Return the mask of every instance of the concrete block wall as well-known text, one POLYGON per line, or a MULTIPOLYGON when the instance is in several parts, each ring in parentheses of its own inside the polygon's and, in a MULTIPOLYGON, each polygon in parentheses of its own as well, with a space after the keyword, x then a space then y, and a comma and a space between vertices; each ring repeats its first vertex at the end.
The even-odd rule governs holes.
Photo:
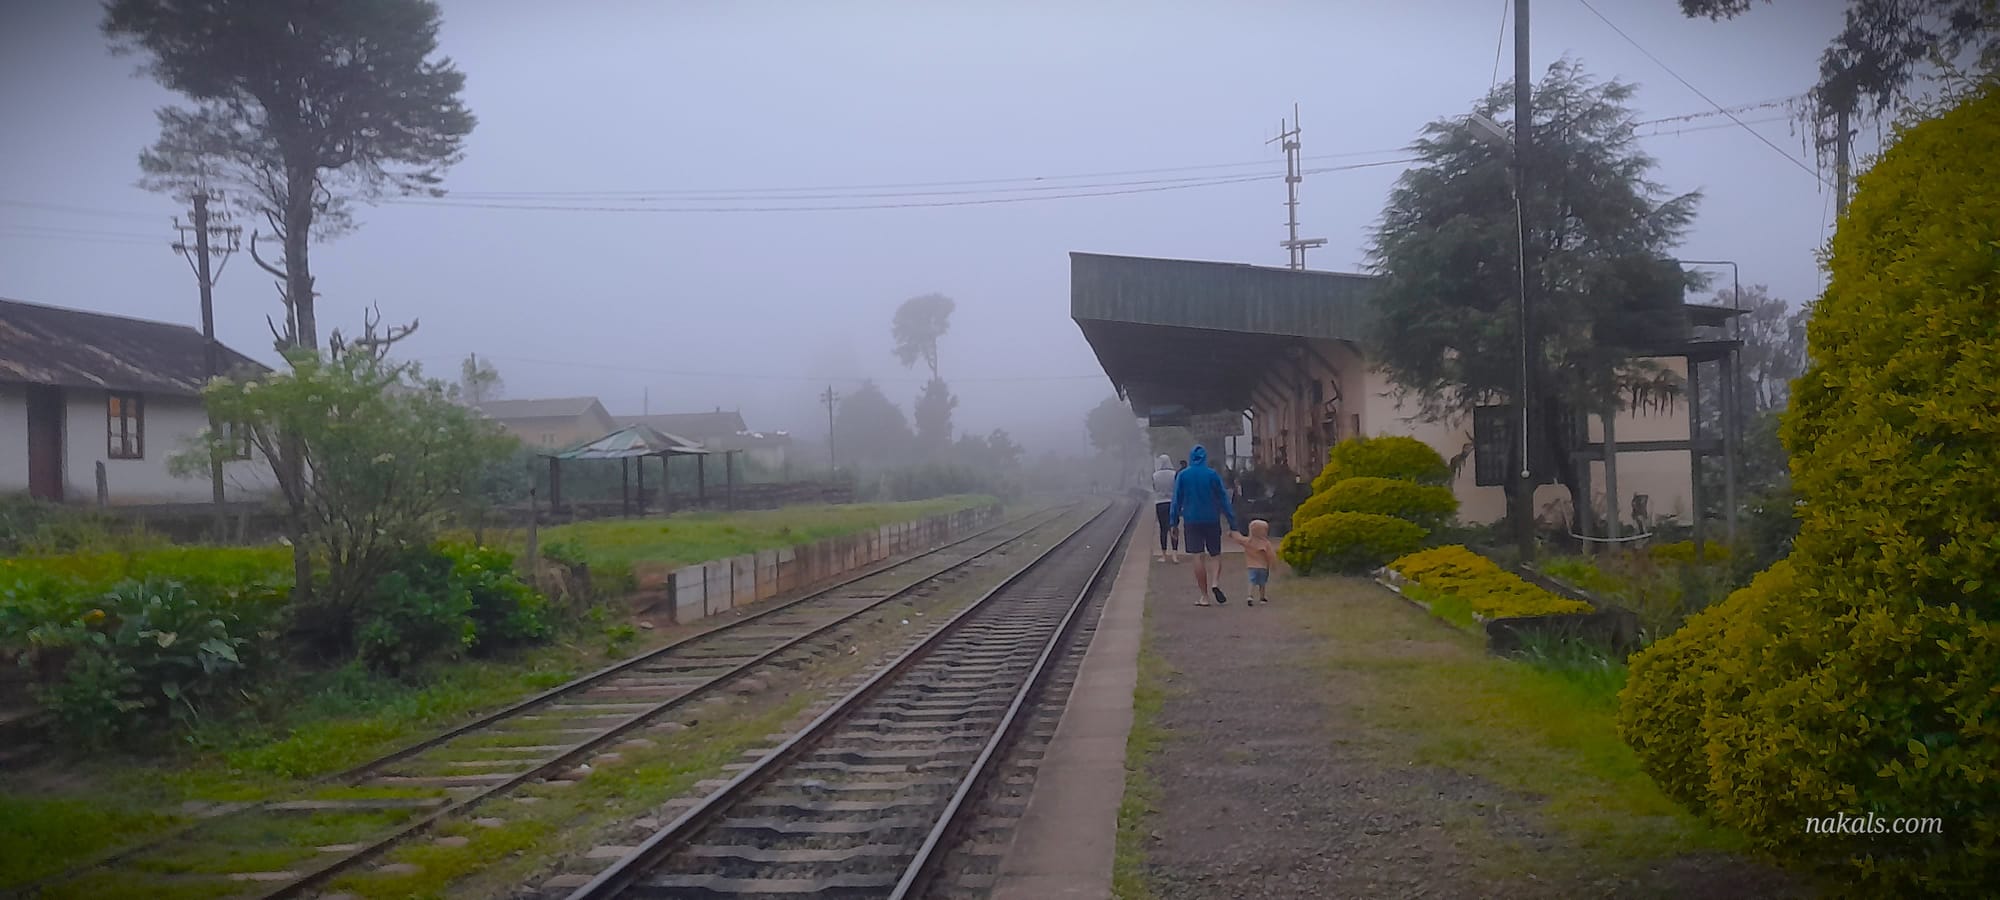
POLYGON ((674 621, 684 624, 751 603, 806 590, 895 557, 932 549, 966 536, 997 521, 1002 509, 996 505, 884 526, 873 531, 687 566, 670 573, 667 586, 674 621))

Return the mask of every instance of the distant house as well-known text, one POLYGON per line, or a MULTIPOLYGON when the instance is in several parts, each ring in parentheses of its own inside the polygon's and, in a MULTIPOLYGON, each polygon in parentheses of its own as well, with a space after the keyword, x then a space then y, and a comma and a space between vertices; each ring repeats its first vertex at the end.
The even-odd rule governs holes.
POLYGON ((680 436, 697 442, 707 449, 724 451, 735 450, 750 464, 771 473, 786 471, 791 440, 786 432, 755 432, 749 431, 739 411, 726 411, 718 408, 711 412, 677 413, 618 417, 619 425, 643 424, 663 432, 680 436))
POLYGON ((619 427, 598 400, 592 397, 561 398, 488 401, 478 405, 479 411, 498 423, 528 446, 540 450, 558 450, 602 437, 619 427))
MULTIPOLYGON (((169 472, 168 459, 193 445, 209 424, 199 393, 207 381, 204 337, 189 326, 0 299, 0 492, 24 492, 48 501, 95 502, 97 465, 104 464, 108 501, 123 504, 209 501, 213 496, 207 478, 177 478, 169 472)), ((245 444, 241 459, 225 465, 225 485, 257 491, 268 487, 268 472, 245 444)), ((224 373, 267 372, 268 368, 218 343, 218 366, 224 373)))

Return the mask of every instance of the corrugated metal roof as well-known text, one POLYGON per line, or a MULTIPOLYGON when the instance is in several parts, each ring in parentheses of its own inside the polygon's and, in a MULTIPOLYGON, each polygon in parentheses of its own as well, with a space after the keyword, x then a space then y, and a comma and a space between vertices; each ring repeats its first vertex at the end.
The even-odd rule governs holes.
POLYGON ((642 425, 629 425, 592 441, 561 451, 543 455, 561 460, 624 459, 658 455, 701 455, 709 453, 699 443, 642 425))
POLYGON ((1072 253, 1072 318, 1080 322, 1090 320, 1361 342, 1374 318, 1369 295, 1374 279, 1368 276, 1229 263, 1072 253))
POLYGON ((570 397, 564 398, 491 400, 478 405, 479 411, 494 419, 560 418, 575 418, 590 414, 593 408, 603 411, 599 401, 593 397, 570 397))
MULTIPOLYGON (((51 306, 0 298, 0 381, 82 388, 96 388, 195 397, 206 384, 205 340, 199 330, 189 326, 51 306)), ((219 345, 219 365, 224 373, 241 371, 266 372, 269 368, 230 348, 219 345)))

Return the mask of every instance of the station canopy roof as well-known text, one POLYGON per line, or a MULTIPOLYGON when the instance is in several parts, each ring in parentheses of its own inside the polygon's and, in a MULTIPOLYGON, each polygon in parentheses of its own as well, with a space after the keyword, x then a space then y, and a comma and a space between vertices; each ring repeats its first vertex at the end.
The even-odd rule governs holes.
POLYGON ((594 440, 560 451, 542 455, 561 460, 608 460, 640 458, 650 456, 704 455, 711 453, 696 442, 642 425, 628 425, 594 440))
POLYGON ((1367 296, 1373 281, 1369 276, 1228 263, 1071 253, 1072 315, 1105 371, 1137 415, 1161 423, 1199 414, 1240 411, 1253 405, 1251 394, 1268 367, 1311 340, 1362 341, 1373 317, 1367 296))

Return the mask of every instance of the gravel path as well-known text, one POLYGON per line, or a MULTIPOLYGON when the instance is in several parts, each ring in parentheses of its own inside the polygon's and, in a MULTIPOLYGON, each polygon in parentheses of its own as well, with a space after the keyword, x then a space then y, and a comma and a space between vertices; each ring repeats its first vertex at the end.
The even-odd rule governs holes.
MULTIPOLYGON (((1281 578, 1272 585, 1273 604, 1244 607, 1242 557, 1226 555, 1223 582, 1230 601, 1222 607, 1196 608, 1190 565, 1153 564, 1148 601, 1153 647, 1172 673, 1159 723, 1171 736, 1146 765, 1162 798, 1149 819, 1148 880, 1162 900, 1194 898, 1665 896, 1742 897, 1783 895, 1791 886, 1779 872, 1725 857, 1690 857, 1611 874, 1537 814, 1535 801, 1463 773, 1388 758, 1383 737, 1354 721, 1346 693, 1359 689, 1324 663, 1325 644, 1310 634, 1285 594, 1299 583, 1281 578)), ((1314 602, 1353 603, 1356 615, 1415 615, 1370 584, 1357 581, 1313 586, 1314 602)), ((1408 659, 1475 651, 1450 642, 1409 641, 1408 659)))

